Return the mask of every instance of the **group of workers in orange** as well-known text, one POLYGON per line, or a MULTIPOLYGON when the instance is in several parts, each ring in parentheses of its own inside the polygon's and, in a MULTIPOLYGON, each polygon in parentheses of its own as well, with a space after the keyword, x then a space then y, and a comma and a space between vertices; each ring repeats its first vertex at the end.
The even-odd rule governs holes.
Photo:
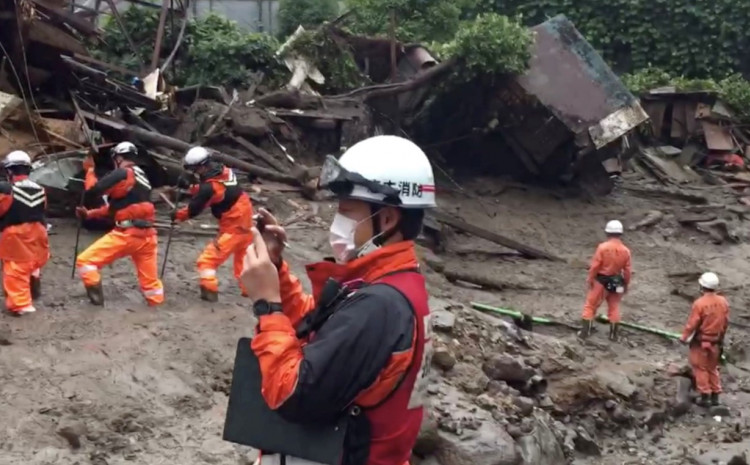
MULTIPOLYGON (((329 239, 333 257, 307 267, 313 294, 306 294, 282 256, 287 234, 270 213, 261 209, 261 220, 254 224, 252 204, 231 170, 213 160, 206 148, 192 147, 184 157, 184 168, 198 176, 198 184, 185 186, 192 198, 186 207, 171 211, 172 221, 187 221, 209 207, 219 223, 219 236, 205 247, 197 261, 201 298, 214 303, 218 298, 217 268, 232 255, 234 259, 234 273, 244 296, 249 297, 257 320, 256 333, 251 343, 262 378, 261 394, 267 405, 289 421, 305 423, 346 417, 350 431, 336 456, 345 458, 344 464, 387 465, 407 463, 421 425, 432 349, 428 295, 413 243, 420 232, 426 210, 435 207, 435 184, 430 160, 416 144, 397 136, 375 136, 356 143, 338 159, 328 156, 320 173, 319 185, 338 196, 338 210, 330 226, 329 239)), ((88 166, 85 201, 76 214, 83 220, 111 218, 113 228, 77 257, 76 265, 92 304, 104 304, 100 268, 128 255, 134 261, 141 290, 149 306, 164 303, 164 287, 157 273, 157 240, 150 180, 137 164, 137 148, 130 142, 120 142, 111 152, 114 169, 100 177, 88 166)), ((13 151, 3 161, 11 180, 0 184, 1 254, 7 309, 17 315, 34 311, 32 299, 40 294, 40 271, 50 255, 44 216, 46 198, 42 187, 29 180, 31 161, 27 153, 13 151)), ((718 361, 728 317, 728 301, 718 294, 718 277, 706 272, 699 281, 703 295, 696 301, 681 340, 690 344, 690 357, 702 405, 717 404, 721 387, 718 374, 718 361)), ((597 309, 605 299, 609 305, 610 339, 618 340, 620 302, 631 282, 631 253, 621 240, 623 225, 617 220, 606 224, 607 241, 599 245, 591 262, 581 338, 589 337, 597 309)), ((306 443, 301 439, 280 454, 262 453, 260 465, 312 463, 303 455, 321 441, 319 432, 306 443)))
MULTIPOLYGON (((729 305, 727 299, 718 293, 719 279, 715 273, 707 272, 700 275, 699 282, 701 295, 693 304, 689 318, 680 339, 682 343, 689 345, 689 361, 691 366, 696 389, 701 394, 697 404, 705 407, 718 405, 722 390, 719 374, 719 368, 724 338, 729 324, 729 305)), ((590 264, 587 280, 588 290, 582 314, 582 328, 578 336, 584 339, 589 338, 598 307, 606 300, 608 306, 609 340, 617 341, 621 319, 619 306, 624 294, 628 291, 632 275, 631 252, 621 239, 624 230, 621 221, 613 220, 606 223, 605 230, 607 240, 598 245, 590 264)))

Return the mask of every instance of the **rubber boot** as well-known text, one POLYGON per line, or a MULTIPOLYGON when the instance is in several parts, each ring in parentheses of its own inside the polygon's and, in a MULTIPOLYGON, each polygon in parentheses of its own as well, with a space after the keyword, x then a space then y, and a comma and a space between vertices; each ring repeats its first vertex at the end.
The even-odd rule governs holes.
POLYGON ((701 407, 707 408, 710 407, 711 403, 710 395, 708 394, 701 394, 700 398, 696 401, 696 404, 701 407))
POLYGON ((717 393, 712 393, 710 397, 710 403, 712 406, 716 406, 720 405, 719 400, 719 394, 717 393))
POLYGON ((32 276, 30 279, 30 287, 32 299, 36 300, 40 298, 41 296, 41 279, 37 277, 32 276))
POLYGON ((578 333, 578 337, 584 340, 588 338, 591 332, 593 321, 584 319, 582 321, 582 328, 578 333))
POLYGON ((617 323, 613 323, 609 325, 609 340, 615 342, 619 341, 619 324, 617 323))
POLYGON ((205 301, 210 302, 218 302, 218 293, 219 292, 210 290, 202 286, 201 285, 200 291, 201 293, 200 298, 205 301))
POLYGON ((88 296, 90 300, 93 305, 102 306, 104 302, 103 290, 101 283, 91 286, 86 286, 86 291, 88 296))

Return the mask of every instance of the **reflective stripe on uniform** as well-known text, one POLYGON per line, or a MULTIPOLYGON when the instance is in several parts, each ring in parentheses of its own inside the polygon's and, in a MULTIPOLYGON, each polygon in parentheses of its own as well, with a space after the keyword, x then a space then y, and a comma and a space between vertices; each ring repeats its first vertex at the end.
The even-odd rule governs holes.
MULTIPOLYGON (((282 465, 281 456, 280 454, 261 454, 259 465, 282 465)), ((319 463, 295 457, 285 456, 285 465, 323 465, 319 463)))
POLYGON ((216 270, 214 269, 204 269, 199 271, 200 278, 212 278, 216 276, 216 270))
POLYGON ((151 189, 151 186, 149 181, 146 175, 145 174, 139 167, 135 166, 133 169, 135 180, 146 188, 151 189))
POLYGON ((238 183, 236 176, 234 173, 232 169, 228 169, 228 175, 229 173, 228 179, 227 179, 221 182, 226 186, 236 186, 238 183))
POLYGON ((158 295, 163 295, 164 293, 163 289, 161 288, 159 289, 154 289, 148 290, 142 289, 142 292, 145 297, 150 297, 158 295))
POLYGON ((23 186, 19 186, 20 182, 12 187, 12 194, 14 201, 18 201, 31 208, 37 207, 45 202, 45 192, 41 187, 25 186, 28 187, 32 187, 40 190, 30 193, 22 189, 23 186))
POLYGON ((88 272, 97 271, 98 267, 94 265, 82 265, 77 268, 77 269, 79 273, 84 273, 88 272))

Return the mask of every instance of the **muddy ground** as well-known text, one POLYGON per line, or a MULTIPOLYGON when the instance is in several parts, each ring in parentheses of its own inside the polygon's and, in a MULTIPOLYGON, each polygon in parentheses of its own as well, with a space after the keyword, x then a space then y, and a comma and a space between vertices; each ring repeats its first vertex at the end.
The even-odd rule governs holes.
MULTIPOLYGON (((687 202, 636 197, 626 189, 642 180, 628 179, 608 198, 591 199, 565 191, 526 187, 484 179, 460 183, 475 196, 448 193, 439 195, 440 206, 468 220, 561 256, 563 263, 524 259, 499 246, 455 231, 446 236, 447 251, 437 256, 421 248, 429 266, 425 266, 434 310, 454 316, 443 328, 439 338, 447 358, 434 371, 435 388, 431 390, 440 413, 440 435, 456 443, 475 440, 483 430, 465 419, 485 411, 514 438, 523 437, 524 418, 543 413, 556 420, 554 431, 570 463, 655 464, 712 463, 703 454, 710 451, 736 453, 749 449, 750 365, 743 361, 724 370, 726 393, 723 398, 732 413, 717 420, 698 409, 678 418, 670 418, 668 406, 674 394, 674 380, 665 376, 668 365, 686 361, 686 348, 650 335, 626 331, 623 342, 608 344, 604 325, 585 346, 566 328, 539 328, 539 335, 528 335, 532 348, 519 350, 498 327, 498 321, 470 309, 467 303, 476 301, 577 323, 584 299, 586 265, 607 220, 617 218, 630 226, 654 209, 668 214, 661 224, 625 235, 634 256, 634 281, 622 307, 623 319, 680 332, 690 308, 689 301, 671 293, 676 287, 695 294, 697 285, 692 279, 669 278, 668 273, 717 271, 728 291, 736 321, 744 322, 749 295, 743 287, 750 273, 747 243, 713 244, 709 236, 673 220, 687 202), (505 352, 520 356, 550 382, 546 393, 518 400, 518 392, 494 381, 481 382, 484 361, 505 352), (469 285, 449 283, 437 269, 460 267, 536 290, 483 291, 469 285), (573 447, 565 447, 561 431, 578 431, 573 447), (619 423, 606 416, 612 412, 626 412, 619 423), (465 413, 459 427, 454 420, 465 413), (451 400, 454 394, 467 402, 451 400)), ((52 258, 43 273, 43 295, 37 313, 24 318, 2 317, 0 327, 5 341, 0 350, 0 464, 250 464, 255 454, 247 448, 223 442, 221 436, 236 340, 252 333, 253 324, 248 301, 240 297, 228 262, 220 271, 221 303, 210 305, 199 300, 194 260, 209 238, 177 234, 171 248, 165 283, 168 302, 157 310, 144 306, 130 262, 125 259, 104 270, 105 308, 89 306, 79 279, 70 277, 75 234, 73 220, 51 220, 52 258)), ((282 219, 298 216, 298 206, 317 215, 291 226, 288 259, 297 271, 326 252, 331 202, 310 203, 292 194, 260 193, 255 204, 270 204, 282 219)), ((467 461, 436 453, 442 465, 514 463, 517 458, 480 460, 467 461)), ((713 203, 737 204, 735 197, 719 188, 702 192, 713 203)), ((748 224, 738 215, 722 211, 743 240, 748 224)), ((746 329, 732 328, 730 337, 738 347, 750 340, 746 329)), ((82 243, 89 244, 97 234, 84 233, 82 243)), ((211 223, 207 215, 195 223, 211 223)), ((161 254, 167 237, 161 236, 161 254)))

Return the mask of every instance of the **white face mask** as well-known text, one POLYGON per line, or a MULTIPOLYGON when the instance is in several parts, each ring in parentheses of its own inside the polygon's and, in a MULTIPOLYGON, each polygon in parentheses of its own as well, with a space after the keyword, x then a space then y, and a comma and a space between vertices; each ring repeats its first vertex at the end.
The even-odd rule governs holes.
POLYGON ((329 229, 329 242, 336 262, 340 264, 345 264, 354 258, 365 255, 379 248, 374 242, 382 233, 373 237, 364 244, 358 249, 355 243, 355 232, 357 227, 361 222, 369 220, 372 216, 366 218, 360 221, 353 220, 339 213, 336 213, 329 229))
POLYGON ((355 241, 355 233, 358 222, 339 213, 336 213, 329 229, 329 242, 335 259, 337 263, 342 264, 347 263, 352 256, 356 248, 355 241))

